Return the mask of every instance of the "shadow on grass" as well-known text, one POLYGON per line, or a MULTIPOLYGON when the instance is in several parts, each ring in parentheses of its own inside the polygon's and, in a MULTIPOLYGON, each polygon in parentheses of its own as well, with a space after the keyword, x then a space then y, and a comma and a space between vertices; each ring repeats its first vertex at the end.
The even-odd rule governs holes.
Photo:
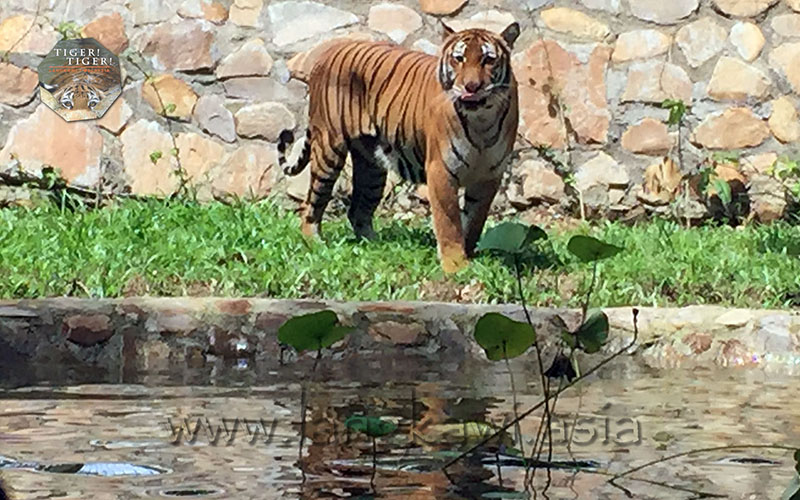
MULTIPOLYGON (((524 274, 539 270, 550 270, 565 267, 565 263, 555 250, 550 240, 535 243, 527 250, 517 257, 517 263, 521 272, 524 274)), ((503 264, 514 274, 516 265, 513 257, 496 255, 488 252, 480 252, 477 257, 481 259, 500 259, 503 264)))
MULTIPOLYGON (((418 247, 429 248, 435 252, 437 242, 433 231, 428 225, 418 225, 405 221, 392 220, 385 223, 377 228, 376 232, 378 236, 376 242, 384 244, 399 244, 405 247, 418 247)), ((560 268, 565 266, 563 259, 559 256, 550 240, 533 243, 528 251, 522 254, 519 259, 520 271, 527 272, 538 270, 560 268)), ((486 252, 476 254, 477 259, 497 258, 486 252)), ((358 241, 350 231, 347 238, 348 243, 358 241)), ((513 260, 504 263, 513 271, 515 266, 513 260)))
POLYGON ((409 243, 413 245, 423 247, 436 248, 436 238, 431 228, 427 226, 414 225, 406 221, 391 220, 392 221, 377 228, 378 241, 382 243, 409 243))
POLYGON ((787 256, 800 257, 800 227, 788 225, 774 224, 766 228, 763 235, 757 244, 758 251, 762 253, 786 253, 787 256))

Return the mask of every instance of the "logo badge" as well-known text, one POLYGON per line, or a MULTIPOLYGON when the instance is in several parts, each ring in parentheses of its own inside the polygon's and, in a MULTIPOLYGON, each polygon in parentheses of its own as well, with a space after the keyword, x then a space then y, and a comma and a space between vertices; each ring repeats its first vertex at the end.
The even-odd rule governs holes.
POLYGON ((121 77, 118 57, 92 38, 62 40, 52 49, 38 67, 40 95, 42 101, 67 121, 94 119, 101 118, 121 93, 121 77))

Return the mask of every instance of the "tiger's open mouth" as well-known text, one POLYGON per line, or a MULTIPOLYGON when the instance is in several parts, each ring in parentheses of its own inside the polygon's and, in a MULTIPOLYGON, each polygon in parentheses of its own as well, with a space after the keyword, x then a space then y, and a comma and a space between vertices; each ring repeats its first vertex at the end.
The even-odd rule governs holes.
POLYGON ((485 92, 478 92, 472 93, 464 91, 458 98, 459 104, 461 105, 466 109, 473 110, 482 107, 486 104, 489 95, 485 92))
POLYGON ((461 101, 471 102, 478 101, 482 99, 485 100, 485 92, 475 92, 463 91, 459 97, 461 101))

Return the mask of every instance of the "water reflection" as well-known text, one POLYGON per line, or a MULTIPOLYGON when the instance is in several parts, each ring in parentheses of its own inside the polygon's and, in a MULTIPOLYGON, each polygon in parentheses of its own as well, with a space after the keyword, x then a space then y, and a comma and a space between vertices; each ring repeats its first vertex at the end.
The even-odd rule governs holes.
MULTIPOLYGON (((52 367, 30 368, 33 378, 18 375, 0 393, 0 463, 0 468, 16 499, 63 498, 305 498, 463 499, 522 498, 526 473, 512 435, 505 432, 478 453, 442 473, 441 465, 507 421, 512 413, 506 374, 502 366, 472 361, 443 361, 421 357, 376 357, 324 360, 308 388, 304 446, 299 460, 302 382, 312 366, 309 359, 282 366, 275 360, 252 360, 247 369, 222 362, 196 368, 179 367, 156 374, 122 374, 52 373, 52 367), (343 421, 355 414, 378 416, 399 424, 395 434, 377 439, 376 492, 371 487, 372 441, 347 430, 343 421), (59 471, 34 464, 80 464, 106 473, 92 476, 59 471), (125 471, 124 465, 167 472, 156 475, 108 473, 125 471)), ((560 396, 554 416, 553 468, 540 467, 534 477, 535 498, 549 485, 546 499, 625 499, 624 493, 608 484, 609 475, 667 455, 698 448, 725 445, 779 443, 800 444, 800 420, 792 378, 751 369, 662 371, 639 366, 629 358, 607 367, 589 382, 560 396), (571 445, 563 436, 573 434, 571 445)), ((692 494, 654 485, 653 481, 722 494, 735 499, 777 498, 792 476, 790 453, 763 449, 723 451, 687 457, 640 471, 635 477, 651 482, 625 480, 620 483, 638 498, 666 499, 691 498, 692 494)), ((513 364, 521 410, 537 403, 542 394, 534 364, 522 360, 513 364)), ((538 412, 522 422, 521 429, 527 452, 532 448, 541 416, 538 412)))

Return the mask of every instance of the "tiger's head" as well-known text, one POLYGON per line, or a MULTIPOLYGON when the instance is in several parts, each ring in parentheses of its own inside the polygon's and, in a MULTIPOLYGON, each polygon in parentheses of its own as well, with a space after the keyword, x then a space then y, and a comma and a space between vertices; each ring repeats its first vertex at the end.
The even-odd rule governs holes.
POLYGON ((94 110, 95 106, 100 103, 100 98, 97 92, 90 86, 81 85, 69 88, 62 94, 60 101, 61 105, 66 108, 72 110, 94 110))
POLYGON ((94 75, 88 74, 74 74, 68 81, 62 82, 55 82, 55 84, 41 84, 45 89, 52 93, 62 107, 66 109, 75 111, 80 110, 86 110, 93 111, 102 99, 102 95, 98 88, 97 84, 100 79, 94 75))
POLYGON ((511 62, 511 50, 520 33, 519 24, 515 22, 510 25, 499 35, 487 30, 479 29, 472 29, 456 32, 443 24, 445 35, 444 43, 441 50, 439 64, 439 80, 447 95, 462 108, 469 111, 493 106, 496 100, 505 98, 510 91, 512 79, 511 62))

